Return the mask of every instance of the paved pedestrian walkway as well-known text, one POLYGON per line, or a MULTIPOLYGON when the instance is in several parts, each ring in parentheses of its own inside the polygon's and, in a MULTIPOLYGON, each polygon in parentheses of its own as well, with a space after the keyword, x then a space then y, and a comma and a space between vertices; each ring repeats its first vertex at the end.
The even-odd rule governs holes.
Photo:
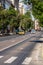
MULTIPOLYGON (((43 62, 43 42, 42 42, 41 45, 40 51, 39 58, 42 64, 43 62)), ((43 41, 43 38, 43 37, 39 39, 41 40, 41 41, 43 41)))
POLYGON ((43 43, 41 44, 40 55, 40 59, 43 63, 43 43))

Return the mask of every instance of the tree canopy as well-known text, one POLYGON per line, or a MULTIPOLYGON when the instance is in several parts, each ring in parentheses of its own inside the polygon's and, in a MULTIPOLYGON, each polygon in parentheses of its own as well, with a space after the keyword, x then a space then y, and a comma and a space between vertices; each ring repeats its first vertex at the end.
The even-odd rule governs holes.
POLYGON ((42 25, 43 27, 43 0, 31 0, 32 2, 33 7, 32 5, 33 13, 33 15, 38 19, 39 19, 41 27, 42 25))
POLYGON ((39 19, 40 23, 40 27, 41 25, 43 28, 43 0, 23 0, 26 5, 27 3, 29 3, 27 4, 32 3, 32 8, 33 14, 35 17, 35 18, 39 19))

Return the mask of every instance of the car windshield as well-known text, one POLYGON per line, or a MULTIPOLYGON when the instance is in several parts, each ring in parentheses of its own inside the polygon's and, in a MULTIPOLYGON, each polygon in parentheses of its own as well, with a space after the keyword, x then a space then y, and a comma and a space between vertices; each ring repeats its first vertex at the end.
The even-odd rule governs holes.
POLYGON ((36 30, 32 29, 33 32, 36 30))

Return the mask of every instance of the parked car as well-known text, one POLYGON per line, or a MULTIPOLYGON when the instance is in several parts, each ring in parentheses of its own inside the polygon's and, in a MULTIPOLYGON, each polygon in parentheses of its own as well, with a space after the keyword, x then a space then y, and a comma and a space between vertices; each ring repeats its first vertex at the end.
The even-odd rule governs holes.
POLYGON ((19 30, 17 28, 16 33, 17 35, 19 31, 19 30))
POLYGON ((19 31, 18 34, 23 35, 26 33, 23 31, 19 31))
POLYGON ((31 33, 35 33, 37 32, 33 29, 32 28, 31 33))

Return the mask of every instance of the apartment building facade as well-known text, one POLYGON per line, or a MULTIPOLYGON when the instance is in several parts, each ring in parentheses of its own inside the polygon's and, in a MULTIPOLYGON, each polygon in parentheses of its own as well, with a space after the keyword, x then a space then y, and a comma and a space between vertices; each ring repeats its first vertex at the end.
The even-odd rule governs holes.
POLYGON ((12 4, 18 11, 19 7, 19 0, 0 0, 0 4, 5 8, 8 9, 12 4))

